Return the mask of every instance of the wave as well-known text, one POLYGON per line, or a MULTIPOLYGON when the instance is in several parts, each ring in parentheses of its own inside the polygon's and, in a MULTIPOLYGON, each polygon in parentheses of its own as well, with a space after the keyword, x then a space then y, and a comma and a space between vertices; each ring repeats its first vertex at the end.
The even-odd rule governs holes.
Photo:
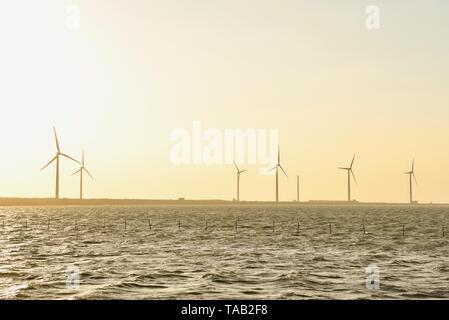
POLYGON ((28 288, 30 286, 27 284, 21 284, 13 286, 12 286, 8 288, 1 291, 0 292, 0 299, 11 299, 18 298, 22 291, 28 288))

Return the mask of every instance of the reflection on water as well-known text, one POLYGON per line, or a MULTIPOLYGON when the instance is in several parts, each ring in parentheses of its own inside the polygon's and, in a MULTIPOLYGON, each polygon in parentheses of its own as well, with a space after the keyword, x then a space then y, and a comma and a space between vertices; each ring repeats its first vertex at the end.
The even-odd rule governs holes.
POLYGON ((32 208, 0 208, 0 299, 229 299, 378 298, 449 298, 449 280, 448 235, 443 236, 443 227, 448 219, 449 207, 361 206, 292 206, 268 207, 247 206, 96 207, 32 208), (378 290, 370 288, 366 268, 372 265, 378 268, 378 290))

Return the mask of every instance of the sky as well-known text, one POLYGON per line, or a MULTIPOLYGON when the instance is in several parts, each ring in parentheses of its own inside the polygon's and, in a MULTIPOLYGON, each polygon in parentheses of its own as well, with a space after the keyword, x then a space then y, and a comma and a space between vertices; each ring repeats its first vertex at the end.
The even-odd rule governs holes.
MULTIPOLYGON (((362 201, 408 202, 408 179, 404 172, 409 170, 413 157, 418 184, 414 186, 415 199, 421 202, 449 202, 449 63, 449 36, 448 3, 444 1, 405 0, 387 1, 346 0, 342 1, 308 0, 225 0, 14 0, 0 3, 0 197, 50 197, 54 195, 55 167, 39 171, 56 153, 52 130, 56 127, 63 152, 79 159, 83 148, 86 154, 86 166, 94 176, 94 180, 85 179, 85 198, 230 199, 235 198, 236 180, 235 169, 231 163, 201 164, 175 164, 170 156, 174 143, 170 138, 174 131, 184 128, 190 133, 195 122, 214 130, 259 128, 278 130, 282 165, 289 177, 280 176, 280 200, 296 199, 296 174, 300 175, 300 196, 302 200, 346 200, 346 173, 336 167, 347 166, 356 153, 354 169, 358 182, 353 188, 353 198, 362 201), (380 28, 372 31, 366 27, 368 5, 379 6, 380 28)), ((240 194, 241 200, 273 200, 275 195, 275 176, 260 173, 258 164, 240 163, 240 168, 249 170, 241 176, 240 194)), ((77 164, 64 159, 61 163, 61 197, 78 197, 79 179, 72 175, 78 168, 77 164)))

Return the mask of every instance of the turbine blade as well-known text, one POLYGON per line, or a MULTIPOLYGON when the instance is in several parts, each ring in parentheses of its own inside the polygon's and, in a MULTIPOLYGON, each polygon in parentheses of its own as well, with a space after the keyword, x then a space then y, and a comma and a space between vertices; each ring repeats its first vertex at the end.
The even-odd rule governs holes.
POLYGON ((55 127, 53 127, 54 131, 55 143, 56 143, 57 151, 60 152, 60 148, 57 135, 55 127))
POLYGON ((418 185, 418 183, 416 177, 414 173, 412 173, 412 175, 414 179, 416 185, 418 185))
POLYGON ((352 169, 350 169, 350 171, 354 180, 355 183, 358 184, 354 173, 352 169))
POLYGON ((234 162, 236 161, 233 161, 235 166, 237 170, 238 172, 239 170, 239 169, 236 163, 234 162))
POLYGON ((412 162, 412 167, 411 172, 414 172, 414 158, 412 162))
POLYGON ((354 162, 355 158, 355 154, 354 153, 353 158, 351 162, 350 168, 352 169, 354 162))
POLYGON ((276 166, 267 171, 267 172, 271 172, 272 171, 278 167, 278 165, 276 165, 276 166))
POLYGON ((82 169, 79 169, 79 170, 73 173, 72 176, 80 172, 82 169))
POLYGON ((241 170, 243 171, 239 171, 239 173, 243 173, 247 171, 248 170, 241 170))
POLYGON ((41 171, 45 169, 47 167, 55 160, 56 160, 57 156, 56 156, 50 160, 45 166, 40 169, 41 171))
POLYGON ((84 166, 84 161, 85 163, 84 158, 84 150, 82 150, 82 166, 84 166))
POLYGON ((288 179, 288 176, 285 171, 280 164, 279 167, 283 172, 288 179))
POLYGON ((341 167, 336 168, 338 169, 345 170, 349 170, 349 168, 341 167))
POLYGON ((280 165, 280 147, 278 143, 278 160, 277 164, 280 165))
POLYGON ((93 178, 93 177, 90 173, 85 167, 84 170, 88 175, 89 175, 92 180, 93 178))
POLYGON ((68 154, 61 153, 61 155, 67 158, 76 162, 80 164, 81 163, 77 160, 67 155, 68 154))

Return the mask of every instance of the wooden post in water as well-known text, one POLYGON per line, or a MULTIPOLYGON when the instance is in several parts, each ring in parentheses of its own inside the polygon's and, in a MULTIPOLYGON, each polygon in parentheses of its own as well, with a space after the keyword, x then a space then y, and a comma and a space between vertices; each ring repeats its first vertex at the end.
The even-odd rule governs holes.
POLYGON ((363 224, 363 233, 365 236, 366 233, 365 224, 363 224))
POLYGON ((275 221, 273 221, 272 228, 272 233, 276 232, 275 231, 275 221))
POLYGON ((297 232, 299 235, 299 221, 298 219, 297 226, 297 232))
POLYGON ((205 225, 205 231, 209 230, 208 229, 208 220, 206 220, 205 225))
POLYGON ((127 229, 127 221, 125 218, 124 224, 125 232, 127 229))
POLYGON ((152 228, 151 221, 152 220, 148 218, 148 225, 150 231, 152 228))
POLYGON ((25 221, 25 229, 27 229, 27 218, 25 221))
POLYGON ((50 219, 48 219, 47 224, 47 229, 49 232, 50 228, 50 219))
POLYGON ((329 234, 332 234, 332 225, 333 224, 329 223, 329 234))
POLYGON ((238 223, 236 219, 235 222, 235 232, 237 233, 238 228, 237 230, 238 226, 238 223))
POLYGON ((402 229, 403 232, 402 233, 403 238, 405 235, 405 224, 403 224, 402 229))
POLYGON ((180 231, 181 227, 181 223, 179 218, 178 220, 178 231, 180 231))
POLYGON ((445 237, 445 227, 443 224, 442 229, 442 236, 445 237))

